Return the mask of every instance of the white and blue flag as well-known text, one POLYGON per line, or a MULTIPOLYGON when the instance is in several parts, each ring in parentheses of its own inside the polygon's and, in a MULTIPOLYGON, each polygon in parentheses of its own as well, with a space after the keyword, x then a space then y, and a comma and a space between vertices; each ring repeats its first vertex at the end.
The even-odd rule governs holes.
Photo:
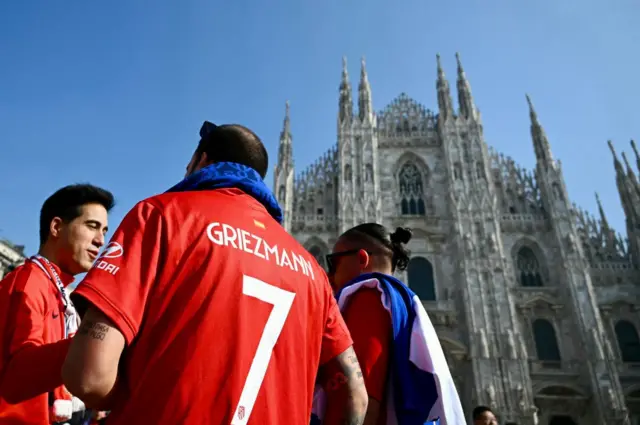
MULTIPOLYGON (((441 346, 434 328, 418 296, 399 280, 391 276, 379 273, 363 274, 345 286, 337 296, 339 308, 344 311, 351 296, 363 287, 374 288, 380 291, 382 303, 391 316, 393 336, 387 393, 387 425, 425 425, 429 424, 450 425, 466 425, 464 412, 441 346)), ((312 424, 322 424, 326 402, 323 389, 317 386, 312 413, 312 424)))

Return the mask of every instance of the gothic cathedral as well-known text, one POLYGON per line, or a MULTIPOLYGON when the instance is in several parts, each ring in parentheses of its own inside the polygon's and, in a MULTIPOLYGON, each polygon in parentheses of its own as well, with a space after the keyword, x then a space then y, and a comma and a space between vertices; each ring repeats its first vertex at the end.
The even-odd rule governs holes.
MULTIPOLYGON (((480 403, 493 407, 502 421, 514 421, 521 425, 640 425, 640 186, 635 171, 623 153, 621 162, 610 142, 619 193, 626 217, 626 239, 609 226, 598 198, 599 220, 574 206, 568 198, 560 162, 552 157, 550 145, 529 97, 531 135, 537 163, 534 171, 523 170, 512 159, 491 150, 484 141, 481 117, 459 58, 456 54, 458 110, 454 109, 448 81, 437 57, 437 114, 402 93, 381 112, 375 114, 364 60, 362 61, 356 113, 345 59, 339 93, 337 144, 308 168, 295 176, 288 102, 274 176, 274 191, 285 212, 285 226, 321 263, 341 232, 359 223, 376 221, 392 229, 400 225, 413 228, 412 259, 407 271, 400 277, 421 297, 437 331, 467 413, 480 403)), ((634 142, 632 146, 640 168, 640 161, 634 142)))

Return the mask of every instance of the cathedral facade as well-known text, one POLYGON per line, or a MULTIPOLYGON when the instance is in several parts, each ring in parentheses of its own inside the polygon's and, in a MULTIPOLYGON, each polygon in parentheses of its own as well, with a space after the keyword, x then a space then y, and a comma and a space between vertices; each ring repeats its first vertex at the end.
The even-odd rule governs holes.
POLYGON ((8 273, 25 261, 24 247, 15 245, 7 241, 0 240, 0 280, 8 273))
POLYGON ((610 142, 618 189, 626 217, 626 237, 617 234, 609 225, 598 200, 600 217, 596 218, 574 206, 568 198, 560 162, 553 158, 550 145, 529 97, 531 135, 537 163, 534 171, 523 170, 511 159, 491 150, 484 140, 481 116, 458 56, 457 83, 458 106, 455 110, 448 82, 438 56, 436 82, 438 111, 434 113, 402 93, 381 112, 375 114, 364 59, 357 92, 353 93, 345 59, 339 88, 337 143, 312 165, 296 174, 288 103, 274 175, 274 191, 285 212, 285 226, 322 265, 340 233, 356 224, 377 221, 392 230, 399 226, 413 228, 412 261, 400 277, 420 296, 437 331, 466 412, 481 404, 490 406, 500 415, 500 422, 514 421, 521 425, 640 425, 640 185, 629 159, 618 156, 610 142))

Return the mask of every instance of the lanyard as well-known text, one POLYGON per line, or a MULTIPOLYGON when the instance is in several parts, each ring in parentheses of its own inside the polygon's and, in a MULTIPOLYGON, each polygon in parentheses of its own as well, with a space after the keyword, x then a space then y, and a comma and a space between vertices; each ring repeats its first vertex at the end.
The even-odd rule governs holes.
POLYGON ((77 331, 80 321, 76 311, 68 296, 64 285, 59 275, 49 260, 39 255, 31 257, 31 261, 43 270, 50 279, 57 287, 63 304, 65 309, 64 314, 64 337, 65 339, 72 335, 77 331))
POLYGON ((59 292, 62 299, 63 304, 66 310, 68 307, 70 302, 68 297, 63 283, 59 275, 48 259, 40 255, 36 255, 31 257, 31 261, 40 267, 56 286, 59 292))

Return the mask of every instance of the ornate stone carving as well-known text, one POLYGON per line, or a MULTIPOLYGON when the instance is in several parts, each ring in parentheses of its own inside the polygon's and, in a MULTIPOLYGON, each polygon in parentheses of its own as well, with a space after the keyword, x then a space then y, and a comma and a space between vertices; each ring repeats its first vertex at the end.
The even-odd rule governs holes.
POLYGON ((480 357, 485 359, 489 358, 489 347, 485 331, 484 329, 480 329, 478 333, 480 345, 480 357))
POLYGON ((605 359, 602 345, 600 342, 600 340, 597 329, 593 328, 595 329, 591 329, 592 339, 593 342, 597 360, 602 361, 605 359))
POLYGON ((496 233, 490 233, 487 239, 487 251, 490 253, 495 253, 497 250, 497 240, 495 234, 496 233))
POLYGON ((521 336, 523 335, 519 335, 518 338, 518 340, 522 357, 522 358, 527 359, 528 357, 528 351, 525 339, 521 336))
POLYGON ((525 390, 521 383, 516 386, 516 393, 518 405, 519 409, 523 412, 527 411, 526 395, 525 390))
POLYGON ((613 390, 610 386, 606 386, 603 390, 606 398, 606 403, 608 404, 608 408, 609 408, 613 411, 617 411, 618 409, 618 404, 615 397, 613 390))
POLYGON ((569 233, 566 237, 566 243, 567 249, 569 253, 574 253, 577 249, 577 243, 575 238, 573 234, 569 233))
POLYGON ((494 387, 493 384, 489 384, 485 391, 489 402, 489 406, 496 406, 496 392, 494 387))
POLYGON ((473 254, 474 250, 474 245, 471 237, 468 233, 464 235, 464 244, 466 253, 469 255, 473 254))
POLYGON ((508 330, 506 334, 507 338, 507 343, 509 355, 509 358, 513 360, 517 359, 517 353, 515 339, 514 334, 512 330, 508 330))

